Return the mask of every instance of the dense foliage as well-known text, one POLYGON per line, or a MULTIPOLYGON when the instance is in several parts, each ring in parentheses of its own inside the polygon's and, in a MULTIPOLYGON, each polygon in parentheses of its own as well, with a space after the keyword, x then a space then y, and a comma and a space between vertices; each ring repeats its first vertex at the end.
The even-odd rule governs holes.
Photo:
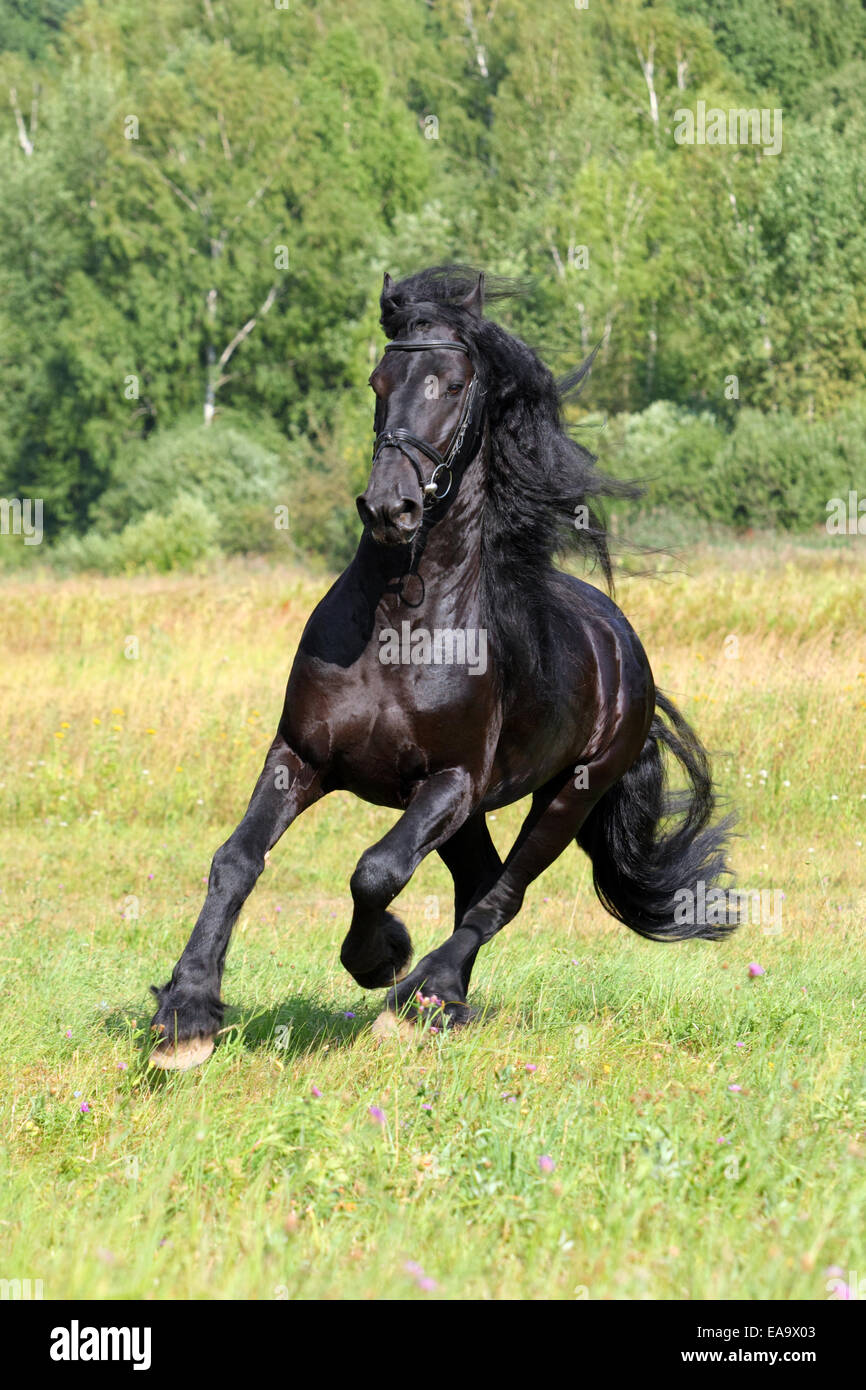
POLYGON ((44 498, 44 526, 56 560, 72 565, 170 567, 213 551, 268 550, 287 542, 273 524, 275 508, 289 506, 291 544, 341 560, 357 530, 352 499, 365 474, 371 418, 365 381, 381 347, 377 300, 382 274, 458 258, 528 282, 508 321, 560 371, 602 340, 588 402, 610 422, 592 438, 609 469, 651 479, 650 503, 725 524, 810 528, 824 522, 826 500, 866 481, 866 314, 860 289, 866 277, 866 14, 857 0, 700 0, 536 5, 527 0, 242 0, 8 0, 0 16, 0 419, 0 496, 44 498), (679 113, 699 106, 783 113, 780 153, 762 144, 678 144, 679 113))

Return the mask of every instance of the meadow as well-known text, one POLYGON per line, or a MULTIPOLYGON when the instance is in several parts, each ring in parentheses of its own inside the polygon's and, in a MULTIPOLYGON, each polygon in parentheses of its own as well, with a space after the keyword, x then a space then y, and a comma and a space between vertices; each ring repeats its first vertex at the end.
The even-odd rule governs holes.
MULTIPOLYGON (((230 563, 213 572, 180 576, 3 580, 0 610, 0 888, 0 1277, 41 1279, 45 1298, 204 1299, 828 1299, 835 1279, 866 1277, 866 957, 866 551, 858 539, 812 548, 761 539, 698 547, 685 568, 620 579, 617 597, 645 643, 657 678, 713 749, 719 788, 740 818, 732 856, 740 887, 785 893, 779 922, 750 921, 724 943, 651 944, 608 917, 592 893, 588 862, 575 846, 530 888, 522 915, 481 954, 470 995, 483 1017, 459 1034, 376 1041, 369 1030, 384 996, 360 991, 338 962, 351 907, 347 882, 358 856, 392 824, 395 815, 336 794, 307 812, 278 845, 236 928, 224 982, 228 1027, 210 1063, 191 1074, 155 1074, 145 1066, 151 983, 165 982, 200 907, 211 855, 242 815, 281 707, 284 684, 302 625, 328 578, 285 567, 230 563)), ((423 864, 397 904, 420 955, 450 930, 451 880, 436 856, 423 864)), ((500 850, 514 839, 521 807, 490 818, 500 850)))

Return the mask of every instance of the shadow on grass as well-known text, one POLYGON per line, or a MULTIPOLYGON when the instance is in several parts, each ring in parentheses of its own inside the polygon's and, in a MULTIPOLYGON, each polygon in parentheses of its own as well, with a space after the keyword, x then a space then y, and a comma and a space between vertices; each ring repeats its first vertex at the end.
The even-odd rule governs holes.
MULTIPOLYGON (((223 1029, 217 1039, 215 1055, 226 1045, 238 1046, 250 1053, 266 1051, 281 1061, 314 1054, 326 1047, 331 1051, 350 1047, 368 1031, 384 1004, 381 997, 353 1011, 333 1008, 313 994, 297 993, 273 1006, 256 1009, 226 1005, 223 1029)), ((148 1059, 157 1040, 150 1032, 151 1007, 130 1004, 99 1016, 99 1024, 109 1037, 125 1039, 139 1055, 138 1083, 145 1077, 150 1085, 160 1086, 179 1073, 148 1067, 148 1059)), ((474 1029, 481 1028, 499 1012, 500 1003, 488 1000, 484 1006, 472 1008, 469 1026, 474 1029)))
MULTIPOLYGON (((384 994, 375 991, 369 1004, 362 1005, 357 1011, 334 1010, 314 996, 300 994, 292 996, 278 1005, 252 1013, 248 1010, 226 1006, 225 1037, 239 1034, 245 1050, 267 1049, 281 1059, 313 1053, 326 1045, 332 1050, 350 1046, 361 1036, 369 1032, 372 1024, 384 1007, 384 994)), ((484 1006, 471 1008, 469 1026, 477 1027, 496 1016, 501 1006, 496 1001, 488 1001, 484 1006)))
POLYGON ((368 1030, 381 1006, 370 1005, 355 1011, 337 1010, 323 1003, 316 996, 298 993, 273 1006, 251 1011, 247 1008, 226 1006, 224 1038, 240 1035, 243 1048, 248 1051, 263 1050, 271 1051, 281 1060, 314 1052, 326 1045, 331 1049, 351 1046, 360 1034, 368 1030))
MULTIPOLYGON (((313 995, 298 993, 273 1006, 257 1009, 227 1005, 222 1029, 217 1042, 217 1048, 239 1037, 244 1051, 268 1050, 281 1060, 315 1052, 327 1045, 332 1050, 352 1045, 359 1035, 368 1030, 382 1004, 364 1006, 355 1012, 332 1008, 313 995)), ((98 1023, 110 1038, 125 1040, 140 1052, 144 1063, 157 1040, 150 1033, 149 1025, 155 1005, 149 1001, 144 1006, 133 1004, 124 1005, 107 1014, 98 1014, 98 1023)))

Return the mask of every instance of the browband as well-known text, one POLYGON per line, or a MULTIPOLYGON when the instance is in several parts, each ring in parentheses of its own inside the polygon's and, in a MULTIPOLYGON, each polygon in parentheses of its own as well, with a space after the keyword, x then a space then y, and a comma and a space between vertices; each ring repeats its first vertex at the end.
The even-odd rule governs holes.
POLYGON ((426 341, 409 341, 401 342, 397 341, 387 344, 384 349, 385 353, 392 351, 416 351, 430 349, 447 348, 462 351, 468 356, 470 355, 468 347, 463 343, 452 340, 428 340, 426 341))

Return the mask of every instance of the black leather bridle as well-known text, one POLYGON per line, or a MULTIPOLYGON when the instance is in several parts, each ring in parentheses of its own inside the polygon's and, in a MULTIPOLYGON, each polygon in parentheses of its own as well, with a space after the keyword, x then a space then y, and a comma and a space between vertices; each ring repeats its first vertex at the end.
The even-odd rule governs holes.
MULTIPOLYGON (((393 446, 401 451, 415 469, 422 492, 424 508, 431 507, 446 497, 451 489, 455 467, 463 454, 466 463, 475 451, 483 415, 484 392, 480 390, 477 375, 474 371, 465 395, 459 419, 452 438, 444 455, 431 444, 403 428, 385 430, 376 435, 373 452, 373 465, 382 449, 393 446), (406 445, 418 450, 435 464, 429 480, 425 484, 420 466, 406 445)), ((451 349, 471 355, 466 344, 451 340, 403 341, 386 344, 385 352, 451 349)))

